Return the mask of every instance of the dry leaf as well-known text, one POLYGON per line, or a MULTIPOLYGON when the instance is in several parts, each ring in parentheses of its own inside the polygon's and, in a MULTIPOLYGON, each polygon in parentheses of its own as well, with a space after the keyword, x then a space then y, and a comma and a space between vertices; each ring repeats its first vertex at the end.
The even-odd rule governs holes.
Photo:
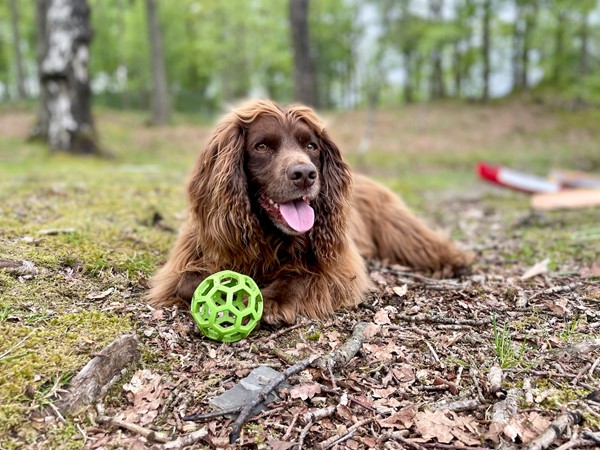
POLYGON ((378 423, 383 427, 391 427, 401 429, 408 429, 413 426, 415 417, 418 409, 414 406, 412 406, 407 408, 403 409, 396 413, 382 420, 379 420, 378 423))
POLYGON ((407 290, 408 288, 407 284, 402 285, 404 286, 396 286, 392 288, 395 294, 401 297, 405 296, 407 294, 407 290))
POLYGON ((534 277, 548 272, 548 265, 551 259, 547 258, 537 263, 529 269, 521 276, 521 280, 526 280, 534 277))
POLYGON ((379 309, 375 314, 373 319, 374 323, 379 325, 390 324, 391 322, 389 318, 388 312, 384 309, 379 309))
POLYGON ((305 400, 312 398, 317 394, 321 393, 321 389, 319 385, 315 383, 304 383, 294 387, 290 391, 290 396, 292 399, 299 398, 305 400))
POLYGON ((112 287, 100 293, 91 293, 85 298, 94 300, 97 299, 102 299, 108 296, 114 292, 115 289, 116 288, 112 287))
POLYGON ((472 435, 473 431, 477 429, 473 418, 459 416, 452 412, 439 410, 432 412, 426 411, 417 413, 415 417, 415 424, 416 430, 420 433, 424 440, 428 441, 434 438, 443 443, 449 443, 455 438, 467 445, 476 445, 480 443, 479 439, 472 435))
POLYGON ((365 328, 363 332, 365 336, 366 340, 369 340, 375 336, 380 332, 381 328, 380 326, 375 324, 375 323, 370 322, 365 328))

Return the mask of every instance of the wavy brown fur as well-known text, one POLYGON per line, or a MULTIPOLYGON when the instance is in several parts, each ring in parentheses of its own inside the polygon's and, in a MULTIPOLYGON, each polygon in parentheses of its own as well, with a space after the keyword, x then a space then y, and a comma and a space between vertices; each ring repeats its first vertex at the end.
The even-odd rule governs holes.
POLYGON ((264 320, 272 324, 293 323, 298 314, 314 318, 331 314, 340 307, 353 306, 360 302, 369 283, 362 257, 383 259, 435 272, 439 276, 451 275, 469 264, 470 256, 457 249, 452 243, 433 232, 410 213, 398 198, 385 188, 363 177, 356 177, 352 195, 352 176, 337 147, 329 137, 318 117, 311 109, 297 104, 283 108, 269 101, 254 101, 234 110, 219 123, 206 148, 199 156, 188 187, 190 214, 166 263, 152 279, 149 300, 155 307, 190 301, 193 292, 203 278, 220 270, 230 269, 249 275, 258 283, 265 300, 264 320), (303 234, 287 234, 271 226, 259 217, 247 165, 248 155, 246 139, 249 129, 258 126, 269 117, 283 133, 291 134, 301 126, 308 127, 317 138, 319 150, 319 194, 311 203, 315 213, 315 223, 311 230, 303 234))

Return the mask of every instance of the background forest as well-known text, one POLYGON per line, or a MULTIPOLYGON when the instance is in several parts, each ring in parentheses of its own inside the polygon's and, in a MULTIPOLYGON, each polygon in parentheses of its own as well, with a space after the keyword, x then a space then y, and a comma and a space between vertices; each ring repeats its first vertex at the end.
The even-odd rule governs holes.
MULTIPOLYGON (((485 99, 533 89, 588 103, 600 101, 600 6, 597 0, 329 0, 311 2, 308 11, 309 50, 315 96, 313 105, 322 108, 354 108, 369 103, 390 105, 447 98, 485 99)), ((156 4, 162 38, 168 90, 175 110, 206 114, 219 111, 223 103, 250 96, 267 96, 282 102, 294 100, 293 54, 288 1, 250 0, 246 1, 184 0, 169 2, 159 0, 156 4)), ((147 108, 150 102, 152 70, 145 2, 140 0, 89 0, 94 35, 91 46, 90 67, 96 103, 118 108, 147 108)), ((35 1, 6 0, 0 4, 0 97, 3 101, 37 97, 35 1)))

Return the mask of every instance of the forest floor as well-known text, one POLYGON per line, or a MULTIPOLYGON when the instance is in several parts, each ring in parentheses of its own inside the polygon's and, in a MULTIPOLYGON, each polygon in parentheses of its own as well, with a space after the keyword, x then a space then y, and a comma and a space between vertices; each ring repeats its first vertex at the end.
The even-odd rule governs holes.
POLYGON ((344 345, 359 322, 371 324, 356 356, 345 366, 329 370, 313 366, 289 378, 279 400, 244 426, 238 445, 248 448, 287 449, 302 441, 305 448, 499 448, 518 447, 540 435, 553 420, 562 435, 548 441, 551 448, 598 447, 600 424, 600 229, 599 208, 541 213, 530 210, 528 196, 484 185, 475 178, 474 163, 482 159, 545 176, 552 167, 600 172, 600 110, 564 111, 537 104, 506 101, 486 106, 449 103, 379 111, 371 149, 361 161, 355 153, 365 122, 365 111, 324 114, 331 133, 355 168, 394 188, 419 214, 477 255, 471 274, 455 280, 433 281, 406 268, 370 263, 370 273, 376 287, 358 308, 282 330, 260 328, 238 344, 221 344, 201 337, 187 310, 153 309, 142 300, 150 276, 166 257, 185 212, 184 182, 213 125, 181 116, 169 127, 146 128, 141 114, 102 110, 95 112, 102 142, 115 155, 111 161, 50 154, 42 146, 24 142, 34 117, 31 109, 1 109, 0 119, 0 449, 29 448, 58 449, 177 448, 162 442, 192 435, 196 448, 225 448, 234 418, 216 417, 199 423, 182 421, 182 415, 212 411, 208 401, 232 387, 261 364, 282 371, 309 356, 325 356, 344 345), (141 357, 124 371, 99 404, 62 418, 56 407, 74 375, 115 338, 129 332, 138 338, 141 357), (524 276, 535 265, 538 274, 524 276), (113 418, 127 423, 118 427, 113 418))

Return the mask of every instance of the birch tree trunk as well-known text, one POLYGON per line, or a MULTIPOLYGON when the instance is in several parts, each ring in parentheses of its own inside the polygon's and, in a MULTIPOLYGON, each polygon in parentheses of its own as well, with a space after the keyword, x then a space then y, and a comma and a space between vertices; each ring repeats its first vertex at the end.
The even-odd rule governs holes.
POLYGON ((100 154, 101 150, 97 144, 93 119, 91 113, 91 93, 88 70, 89 47, 93 34, 89 20, 90 11, 86 0, 37 0, 38 44, 38 58, 40 85, 38 120, 32 132, 32 138, 38 138, 46 141, 53 150, 82 154, 100 154))
POLYGON ((19 12, 17 2, 17 0, 10 0, 12 30, 13 34, 13 43, 15 58, 17 77, 17 92, 19 100, 24 100, 26 96, 22 56, 21 49, 21 40, 19 26, 19 12))
POLYGON ((157 16, 157 9, 155 0, 146 0, 147 23, 150 42, 152 77, 151 108, 151 123, 156 125, 165 124, 170 120, 171 109, 165 65, 165 61, 162 44, 162 38, 157 16))
POLYGON ((308 16, 308 0, 290 0, 289 9, 289 16, 292 39, 293 52, 294 56, 294 96, 296 100, 311 106, 317 106, 316 83, 316 78, 311 58, 310 51, 308 16))

